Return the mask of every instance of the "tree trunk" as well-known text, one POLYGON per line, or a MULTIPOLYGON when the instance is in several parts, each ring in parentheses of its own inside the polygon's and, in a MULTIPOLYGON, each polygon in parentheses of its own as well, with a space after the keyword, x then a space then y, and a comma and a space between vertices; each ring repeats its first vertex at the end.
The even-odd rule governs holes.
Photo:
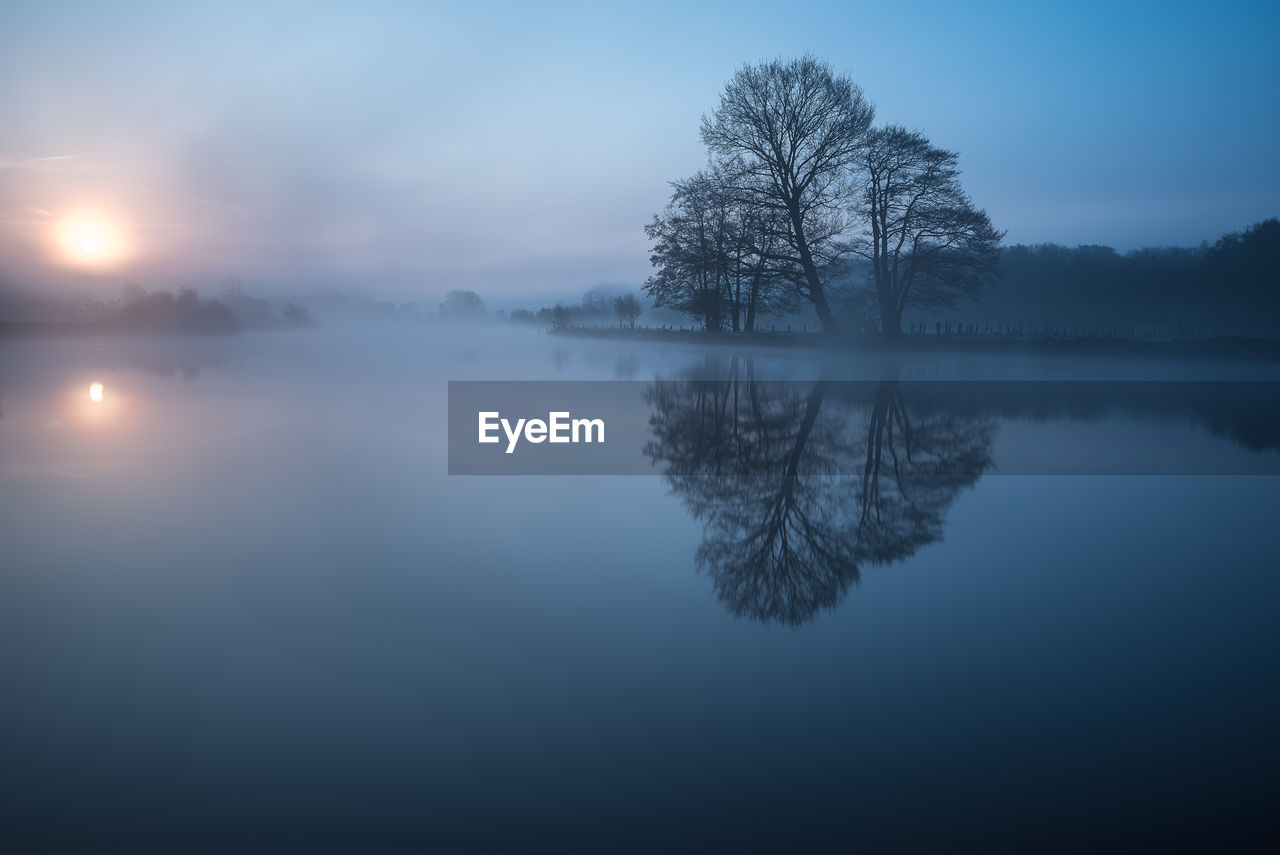
POLYGON ((878 288, 878 297, 881 319, 881 331, 885 336, 895 337, 901 334, 901 312, 890 290, 883 286, 878 288))
POLYGON ((741 260, 739 259, 736 264, 735 273, 735 280, 733 289, 732 312, 732 330, 736 333, 740 331, 740 318, 742 310, 741 299, 741 260))
POLYGON ((839 327, 830 308, 823 289, 815 269, 814 273, 809 276, 811 289, 811 300, 822 323, 824 332, 834 334, 839 332, 839 327))
POLYGON ((823 325, 823 331, 832 334, 839 332, 838 325, 831 310, 806 237, 798 204, 793 202, 788 206, 797 249, 799 254, 802 268, 809 286, 809 297, 823 325))

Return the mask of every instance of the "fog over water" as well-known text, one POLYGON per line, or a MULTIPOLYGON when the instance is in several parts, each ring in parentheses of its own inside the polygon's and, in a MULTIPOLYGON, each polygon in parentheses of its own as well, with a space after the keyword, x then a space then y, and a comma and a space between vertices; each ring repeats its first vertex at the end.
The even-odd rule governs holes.
MULTIPOLYGON (((109 833, 115 841, 176 842, 198 826, 211 846, 263 840, 339 850, 365 838, 369 826, 400 842, 519 846, 532 833, 568 846, 620 826, 635 830, 618 848, 652 849, 674 836, 741 848, 855 839, 888 847, 910 826, 913 844, 1076 850, 1101 829, 1114 840, 1222 843, 1225 827, 1251 841, 1268 830, 1280 750, 1270 733, 1280 705, 1276 686, 1280 481, 1267 477, 1048 477, 980 472, 927 507, 938 517, 877 558, 867 540, 848 544, 854 571, 836 561, 822 580, 783 576, 782 564, 725 567, 722 517, 701 515, 710 497, 663 476, 462 478, 446 476, 446 380, 724 378, 734 358, 723 349, 565 339, 499 326, 444 331, 407 325, 256 333, 234 337, 17 339, 0 342, 0 517, 5 539, 0 591, 0 755, 0 817, 13 841, 109 833)), ((1275 365, 1198 361, 839 355, 765 349, 736 355, 760 379, 927 380, 1277 380, 1275 365)), ((1280 452, 1181 415, 1110 419, 1068 413, 1049 419, 999 419, 993 454, 1012 441, 1127 442, 1164 436, 1273 463, 1280 452)), ((812 492, 808 518, 834 525, 856 493, 812 492)))

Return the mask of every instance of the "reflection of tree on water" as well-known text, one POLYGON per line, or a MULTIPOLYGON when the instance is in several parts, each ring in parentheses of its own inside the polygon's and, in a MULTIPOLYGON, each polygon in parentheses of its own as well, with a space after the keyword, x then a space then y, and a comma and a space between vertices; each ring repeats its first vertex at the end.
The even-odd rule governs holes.
POLYGON ((641 361, 635 351, 631 351, 623 355, 619 356, 615 363, 614 374, 617 379, 629 380, 634 379, 641 366, 641 361))
POLYGON ((653 439, 645 449, 705 531, 695 562, 710 576, 719 598, 736 614, 797 625, 811 619, 820 609, 837 605, 848 586, 858 580, 860 567, 905 559, 925 544, 941 539, 944 515, 959 490, 974 483, 989 466, 993 427, 989 422, 939 413, 910 413, 896 380, 874 385, 874 397, 859 400, 826 382, 790 384, 753 380, 749 364, 745 376, 721 381, 659 381, 649 390, 653 439))
POLYGON ((865 459, 857 493, 861 516, 859 520, 859 559, 865 563, 883 563, 907 558, 924 545, 941 539, 945 513, 960 490, 975 483, 990 466, 994 423, 941 410, 910 413, 898 381, 882 381, 878 384, 863 443, 865 459))

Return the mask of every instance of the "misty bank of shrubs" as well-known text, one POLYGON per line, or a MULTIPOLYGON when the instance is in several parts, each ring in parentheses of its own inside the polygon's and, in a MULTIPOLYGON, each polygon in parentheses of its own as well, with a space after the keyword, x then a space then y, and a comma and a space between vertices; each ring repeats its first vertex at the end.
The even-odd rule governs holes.
POLYGON ((121 298, 104 300, 81 297, 71 299, 66 307, 67 320, 72 323, 90 325, 105 329, 133 332, 227 333, 249 328, 278 328, 311 326, 314 322, 305 307, 287 301, 277 311, 269 301, 245 294, 238 283, 226 284, 222 298, 202 298, 194 288, 181 287, 176 294, 164 289, 149 291, 135 284, 124 285, 121 298))

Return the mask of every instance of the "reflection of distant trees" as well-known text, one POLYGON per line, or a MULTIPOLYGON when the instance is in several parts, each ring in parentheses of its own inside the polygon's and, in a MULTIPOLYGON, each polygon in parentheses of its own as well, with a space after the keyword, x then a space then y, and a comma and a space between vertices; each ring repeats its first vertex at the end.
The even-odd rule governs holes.
POLYGON ((1263 380, 1178 381, 916 381, 909 383, 911 400, 915 408, 947 411, 964 417, 1038 421, 1059 420, 1097 420, 1112 416, 1164 422, 1184 422, 1197 425, 1244 448, 1257 452, 1280 449, 1280 383, 1263 380))
POLYGON ((641 366, 641 361, 638 356, 633 350, 619 356, 615 363, 614 370, 615 377, 619 379, 630 380, 634 378, 638 372, 641 366))
POLYGON ((859 567, 904 559, 926 544, 941 538, 945 514, 958 491, 974 483, 989 466, 993 426, 987 421, 941 413, 913 414, 896 380, 878 384, 871 399, 855 400, 825 381, 806 385, 753 380, 749 362, 743 375, 720 381, 656 382, 649 391, 653 440, 645 448, 695 518, 704 524, 704 537, 696 556, 697 566, 709 575, 720 599, 736 614, 797 625, 811 619, 821 608, 834 606, 859 576, 859 567))

